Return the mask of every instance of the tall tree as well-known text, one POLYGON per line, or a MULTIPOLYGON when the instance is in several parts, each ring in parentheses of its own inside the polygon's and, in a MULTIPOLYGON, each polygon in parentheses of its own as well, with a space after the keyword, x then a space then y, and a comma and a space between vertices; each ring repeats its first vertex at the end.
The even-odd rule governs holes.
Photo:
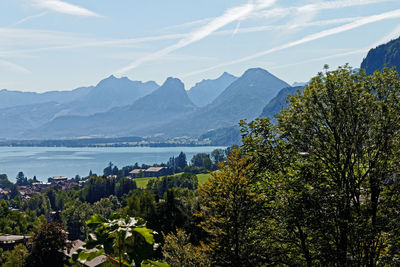
MULTIPOLYGON (((386 209, 382 197, 384 192, 394 189, 385 185, 385 181, 394 178, 399 169, 400 99, 400 81, 397 73, 393 69, 367 76, 363 71, 354 73, 350 67, 345 66, 333 71, 325 71, 318 74, 305 89, 303 93, 291 97, 289 101, 290 107, 284 110, 278 117, 278 125, 281 137, 285 140, 298 152, 302 152, 304 162, 295 169, 298 178, 294 185, 300 186, 301 192, 313 204, 308 206, 304 228, 312 235, 304 242, 309 242, 313 249, 309 251, 314 264, 346 266, 350 265, 367 266, 375 266, 393 245, 388 243, 388 238, 394 234, 396 229, 385 221, 383 214, 386 209)), ((395 212, 389 220, 399 220, 395 212)), ((305 198, 297 198, 304 203, 305 198)), ((294 202, 298 207, 302 202, 294 202)))
POLYGON ((27 259, 27 266, 33 266, 31 267, 42 266, 63 266, 64 255, 63 255, 62 251, 69 248, 71 246, 67 241, 67 233, 60 223, 49 223, 43 225, 38 229, 33 238, 32 248, 30 253, 27 259))
POLYGON ((261 248, 262 244, 261 240, 263 237, 257 233, 259 212, 264 205, 263 194, 257 194, 252 189, 256 182, 247 176, 252 167, 248 157, 241 157, 239 149, 231 153, 227 160, 228 166, 221 163, 219 172, 213 173, 211 178, 199 189, 199 193, 202 200, 201 211, 198 215, 203 219, 201 223, 202 228, 210 235, 209 245, 213 264, 220 266, 253 266, 262 263, 264 255, 261 248))

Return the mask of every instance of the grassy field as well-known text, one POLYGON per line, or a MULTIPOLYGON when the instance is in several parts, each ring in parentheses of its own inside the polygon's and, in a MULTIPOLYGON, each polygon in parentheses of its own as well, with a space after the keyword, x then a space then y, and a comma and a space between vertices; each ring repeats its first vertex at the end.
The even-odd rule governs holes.
POLYGON ((207 174, 198 174, 197 176, 198 180, 198 184, 201 185, 208 181, 208 180, 211 175, 210 173, 205 173, 207 174))
MULTIPOLYGON (((144 178, 138 178, 134 179, 138 188, 140 188, 145 189, 149 180, 154 179, 156 179, 156 177, 148 177, 144 178)), ((199 186, 200 185, 206 182, 211 175, 208 173, 206 174, 197 174, 198 182, 199 186)))

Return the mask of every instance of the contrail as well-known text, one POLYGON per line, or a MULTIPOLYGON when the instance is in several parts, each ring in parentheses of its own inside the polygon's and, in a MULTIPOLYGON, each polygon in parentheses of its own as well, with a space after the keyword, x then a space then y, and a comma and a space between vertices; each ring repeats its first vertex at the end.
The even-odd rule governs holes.
POLYGON ((5 67, 10 70, 12 70, 16 72, 25 73, 29 73, 31 72, 27 69, 23 67, 8 61, 0 59, 0 65, 1 65, 5 67))
POLYGON ((47 9, 51 11, 72 15, 78 16, 99 17, 101 16, 92 11, 82 7, 58 0, 34 0, 32 3, 38 7, 47 9))
POLYGON ((146 62, 155 60, 172 52, 193 43, 203 39, 219 29, 233 22, 243 18, 247 16, 253 12, 266 8, 274 4, 276 0, 266 0, 262 1, 259 1, 255 4, 251 3, 231 8, 226 10, 224 14, 220 16, 215 18, 204 26, 199 29, 189 33, 188 37, 182 39, 178 42, 174 44, 149 55, 145 57, 139 59, 127 66, 115 72, 120 75, 125 73, 137 67, 146 62))
POLYGON ((42 13, 34 15, 29 16, 22 19, 13 24, 13 26, 15 26, 23 23, 30 20, 41 17, 47 14, 47 12, 42 12, 42 13))
POLYGON ((329 36, 351 30, 362 26, 368 24, 376 22, 387 19, 400 18, 400 9, 396 9, 396 10, 375 15, 363 18, 351 23, 340 26, 309 35, 296 41, 290 42, 277 47, 272 48, 252 55, 224 63, 200 70, 191 72, 186 74, 181 77, 186 77, 202 73, 219 68, 243 62, 260 57, 282 50, 306 43, 329 36))

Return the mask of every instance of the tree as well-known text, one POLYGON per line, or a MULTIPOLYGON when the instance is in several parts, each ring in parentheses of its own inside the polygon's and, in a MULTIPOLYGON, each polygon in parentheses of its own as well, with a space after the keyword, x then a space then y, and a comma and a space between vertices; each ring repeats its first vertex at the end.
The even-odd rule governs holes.
POLYGON ((176 168, 180 168, 182 171, 187 165, 186 155, 182 152, 180 152, 180 154, 175 159, 175 166, 176 168))
POLYGON ((171 233, 165 236, 164 235, 165 243, 162 249, 164 258, 172 267, 189 266, 196 266, 201 267, 208 266, 212 266, 208 255, 209 249, 203 242, 199 246, 195 246, 190 243, 190 236, 184 230, 178 229, 176 234, 171 233))
POLYGON ((67 241, 67 234, 61 224, 57 223, 49 223, 43 225, 38 229, 33 238, 32 249, 27 259, 27 266, 63 266, 64 254, 61 252, 70 247, 70 245, 67 241))
POLYGON ((262 236, 257 233, 257 221, 260 215, 260 211, 263 206, 263 194, 259 194, 253 191, 251 187, 255 186, 255 181, 249 178, 249 172, 252 167, 248 157, 241 157, 240 151, 236 150, 231 153, 227 160, 227 165, 220 163, 220 171, 212 173, 212 177, 205 184, 199 188, 199 194, 201 198, 201 212, 197 214, 202 218, 200 225, 210 236, 209 243, 212 262, 213 265, 228 266, 253 266, 259 264, 263 261, 262 249, 260 249, 262 236))
POLYGON ((115 188, 115 195, 119 198, 121 198, 124 194, 128 194, 131 190, 137 189, 136 182, 131 179, 126 178, 122 178, 116 183, 115 188))
POLYGON ((191 160, 191 165, 193 166, 200 167, 204 167, 204 161, 205 159, 209 159, 209 155, 205 153, 199 153, 195 155, 194 155, 192 159, 191 160))
POLYGON ((225 151, 222 149, 216 149, 211 152, 211 157, 213 158, 214 162, 214 164, 218 165, 218 162, 223 162, 225 159, 225 151))
MULTIPOLYGON (((278 115, 278 133, 282 141, 293 149, 287 153, 290 164, 281 164, 279 173, 270 167, 266 168, 264 174, 274 172, 276 180, 271 183, 279 185, 277 193, 280 197, 275 199, 281 202, 280 208, 276 205, 278 215, 285 220, 285 229, 290 235, 290 242, 298 244, 300 254, 308 265, 375 266, 385 258, 390 257, 387 251, 399 249, 394 237, 397 233, 397 229, 391 222, 400 220, 396 213, 387 215, 387 202, 382 201, 395 187, 385 186, 386 181, 395 179, 399 164, 400 100, 400 82, 397 74, 393 69, 367 76, 363 71, 354 73, 350 67, 345 66, 333 71, 320 72, 303 91, 289 98, 289 107, 278 115)), ((263 145, 265 151, 272 151, 272 145, 265 141, 263 145)), ((258 158, 262 158, 262 149, 259 149, 258 158)))
POLYGON ((113 166, 114 166, 112 162, 109 162, 108 168, 107 166, 103 171, 103 175, 106 177, 113 174, 113 166))
POLYGON ((12 251, 7 251, 3 253, 0 250, 0 265, 3 267, 21 267, 25 266, 27 255, 28 257, 28 249, 22 244, 17 244, 12 251))
POLYGON ((29 185, 28 184, 27 176, 26 178, 24 174, 22 171, 18 173, 16 179, 16 184, 19 186, 29 185))

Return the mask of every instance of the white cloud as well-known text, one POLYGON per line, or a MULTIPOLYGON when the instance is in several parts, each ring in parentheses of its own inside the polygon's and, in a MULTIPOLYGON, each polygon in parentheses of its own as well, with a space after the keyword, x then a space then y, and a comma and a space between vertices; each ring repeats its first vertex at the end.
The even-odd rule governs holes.
POLYGON ((31 72, 27 69, 21 66, 11 62, 4 60, 0 59, 0 66, 2 66, 6 68, 4 69, 10 70, 15 72, 24 73, 29 73, 31 72))
POLYGON ((261 1, 257 1, 256 3, 250 2, 247 4, 231 8, 225 11, 223 15, 215 18, 204 26, 199 29, 192 32, 186 37, 182 39, 178 42, 172 45, 158 51, 146 57, 140 58, 129 65, 115 72, 120 75, 125 73, 137 67, 146 62, 155 60, 181 48, 193 43, 201 40, 223 27, 235 21, 245 18, 254 12, 268 7, 274 4, 275 0, 265 0, 261 1))
POLYGON ((296 6, 285 8, 281 8, 281 7, 268 10, 262 10, 256 13, 254 17, 257 18, 280 18, 288 16, 293 13, 297 13, 327 10, 344 8, 358 6, 370 5, 379 3, 397 1, 395 0, 340 0, 336 1, 320 1, 317 3, 300 6, 296 6))
POLYGON ((193 75, 203 73, 215 69, 251 60, 282 50, 306 43, 323 38, 329 36, 347 31, 360 27, 364 25, 376 22, 387 19, 400 18, 400 9, 396 9, 396 10, 362 18, 356 21, 340 26, 326 30, 313 34, 306 36, 296 41, 290 42, 267 50, 248 56, 227 62, 216 65, 211 67, 196 71, 185 74, 183 77, 187 77, 193 75))
POLYGON ((94 12, 82 7, 75 5, 59 0, 33 0, 33 5, 39 8, 47 9, 47 10, 60 13, 71 15, 80 16, 94 17, 98 17, 101 16, 94 12))
POLYGON ((281 65, 273 67, 268 68, 270 69, 278 69, 290 67, 294 66, 301 65, 309 63, 322 61, 330 59, 338 58, 353 55, 360 54, 364 54, 368 52, 369 50, 369 48, 362 48, 364 49, 360 49, 352 51, 341 53, 336 54, 328 56, 321 57, 310 59, 303 61, 293 63, 289 64, 281 65))

